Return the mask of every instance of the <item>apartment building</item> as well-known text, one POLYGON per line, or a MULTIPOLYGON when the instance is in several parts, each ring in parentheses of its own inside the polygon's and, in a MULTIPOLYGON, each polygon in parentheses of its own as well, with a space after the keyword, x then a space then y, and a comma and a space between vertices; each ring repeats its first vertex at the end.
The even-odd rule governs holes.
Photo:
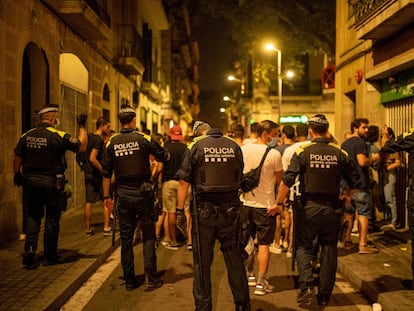
MULTIPOLYGON (((2 195, 0 199, 0 244, 15 239, 22 229, 22 205, 21 188, 14 188, 12 165, 15 145, 20 135, 37 124, 36 110, 48 104, 58 104, 60 109, 61 129, 72 134, 76 134, 76 115, 82 111, 88 114, 88 131, 95 131, 95 122, 101 115, 110 119, 112 128, 118 130, 119 126, 117 117, 120 105, 126 102, 136 109, 139 130, 149 130, 153 133, 165 133, 173 123, 180 124, 185 130, 198 114, 198 52, 197 43, 192 36, 188 11, 184 1, 138 0, 117 1, 113 0, 24 0, 20 1, 0 0, 0 101, 1 148, 4 152, 0 156, 0 188, 2 195)), ((83 176, 75 162, 74 155, 67 153, 67 178, 73 189, 73 195, 69 202, 69 208, 76 208, 84 203, 84 187, 83 176)))
MULTIPOLYGON (((368 118, 371 124, 381 127, 386 124, 392 127, 397 135, 414 127, 413 111, 414 107, 414 39, 414 0, 366 0, 362 1, 344 0, 336 0, 336 55, 335 78, 335 110, 336 136, 343 141, 344 134, 350 131, 350 121, 358 116, 368 118)), ((400 216, 405 214, 405 205, 406 173, 404 168, 399 171, 398 192, 398 205, 400 209, 400 216)), ((404 222, 403 218, 398 221, 404 222)))

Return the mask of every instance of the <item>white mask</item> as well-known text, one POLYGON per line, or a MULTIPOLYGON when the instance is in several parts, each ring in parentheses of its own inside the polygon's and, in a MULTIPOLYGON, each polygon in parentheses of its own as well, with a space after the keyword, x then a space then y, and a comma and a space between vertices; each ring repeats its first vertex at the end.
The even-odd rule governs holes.
POLYGON ((277 137, 272 137, 271 141, 267 143, 268 146, 272 148, 274 148, 277 144, 279 140, 279 138, 277 137))

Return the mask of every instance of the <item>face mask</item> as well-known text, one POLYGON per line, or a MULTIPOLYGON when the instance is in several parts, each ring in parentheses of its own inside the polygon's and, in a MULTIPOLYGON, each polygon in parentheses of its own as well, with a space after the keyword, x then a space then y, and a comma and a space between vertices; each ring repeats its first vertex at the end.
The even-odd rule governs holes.
POLYGON ((277 137, 272 137, 271 141, 267 143, 268 146, 272 148, 273 148, 277 145, 279 138, 277 137))
POLYGON ((59 127, 60 123, 60 119, 58 118, 56 118, 55 121, 56 122, 55 127, 59 127))

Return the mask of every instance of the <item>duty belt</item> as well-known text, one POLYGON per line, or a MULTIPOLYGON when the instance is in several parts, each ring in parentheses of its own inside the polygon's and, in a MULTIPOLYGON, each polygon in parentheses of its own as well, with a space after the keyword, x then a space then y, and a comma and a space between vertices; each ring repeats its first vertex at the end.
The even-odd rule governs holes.
POLYGON ((201 217, 209 217, 212 215, 216 217, 217 217, 218 214, 222 213, 231 216, 235 214, 239 211, 240 207, 240 203, 222 203, 218 204, 210 202, 201 202, 198 204, 199 212, 201 217))

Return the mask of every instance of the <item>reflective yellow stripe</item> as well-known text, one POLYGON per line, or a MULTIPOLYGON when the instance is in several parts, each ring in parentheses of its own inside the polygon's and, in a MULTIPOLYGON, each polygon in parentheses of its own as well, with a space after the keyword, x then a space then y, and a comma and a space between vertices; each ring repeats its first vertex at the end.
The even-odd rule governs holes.
POLYGON ((62 131, 55 129, 57 128, 51 127, 47 127, 48 128, 45 128, 51 132, 56 133, 61 137, 63 138, 66 133, 62 131))

